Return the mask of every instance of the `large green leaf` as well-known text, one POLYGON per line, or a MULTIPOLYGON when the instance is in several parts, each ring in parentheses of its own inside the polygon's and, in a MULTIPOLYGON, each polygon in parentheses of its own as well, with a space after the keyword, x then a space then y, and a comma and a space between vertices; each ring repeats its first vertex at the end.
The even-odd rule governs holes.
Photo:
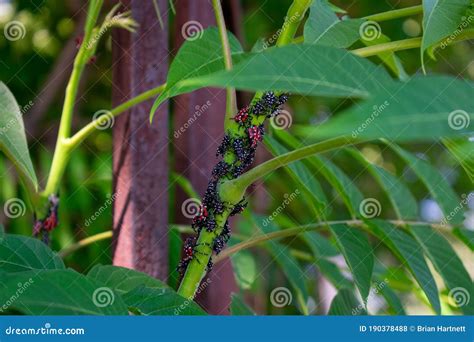
POLYGON ((246 251, 240 251, 231 255, 231 261, 233 266, 235 278, 238 285, 241 289, 250 289, 257 277, 257 268, 255 260, 253 256, 250 252, 246 251))
POLYGON ((310 44, 317 44, 342 48, 346 48, 350 46, 360 39, 359 29, 361 25, 365 20, 364 19, 344 20, 341 21, 330 6, 330 4, 325 0, 314 0, 311 5, 309 15, 304 27, 304 42, 310 44))
MULTIPOLYGON (((351 214, 354 217, 358 216, 359 212, 359 205, 364 198, 362 194, 349 177, 337 166, 329 160, 321 156, 313 156, 305 160, 313 170, 319 172, 327 180, 340 196, 351 214)), ((275 130, 274 133, 284 144, 292 149, 297 149, 302 147, 303 143, 286 131, 282 130, 275 130)))
POLYGON ((329 310, 328 315, 341 315, 345 316, 358 315, 366 315, 367 313, 364 307, 356 298, 352 290, 348 289, 341 289, 334 298, 332 302, 329 310))
POLYGON ((0 148, 15 165, 27 183, 36 190, 38 185, 36 176, 29 153, 21 111, 13 95, 4 83, 0 81, 0 148))
POLYGON ((330 228, 336 239, 339 247, 350 269, 363 300, 365 302, 369 294, 372 280, 372 275, 374 264, 374 256, 366 234, 360 231, 356 228, 341 224, 339 225, 331 225, 330 228))
POLYGON ((150 288, 142 286, 136 288, 122 296, 123 300, 132 312, 144 315, 204 315, 206 314, 193 300, 185 298, 179 295, 171 289, 157 288, 150 288))
POLYGON ((152 277, 145 273, 122 267, 110 265, 96 265, 91 269, 87 275, 88 277, 96 280, 111 288, 118 293, 121 294, 128 292, 140 286, 145 286, 151 288, 168 288, 168 286, 159 280, 152 277))
POLYGON ((18 235, 9 234, 5 234, 2 240, 0 238, 0 270, 3 270, 7 272, 19 272, 31 270, 52 269, 64 269, 65 267, 62 259, 57 256, 57 254, 47 247, 44 243, 37 239, 18 235))
MULTIPOLYGON (((304 27, 304 42, 310 44, 317 44, 341 48, 348 48, 360 39, 367 46, 385 43, 391 41, 388 37, 382 34, 380 26, 376 22, 368 21, 364 19, 352 19, 340 20, 329 3, 325 0, 314 0, 311 6, 309 16, 304 27)), ((394 53, 389 51, 378 54, 378 56, 389 69, 396 75, 404 80, 407 76, 399 60, 394 53)))
POLYGON ((471 251, 474 251, 474 231, 458 227, 453 230, 454 235, 458 237, 471 251))
POLYGON ((389 285, 385 285, 385 286, 380 287, 379 291, 382 295, 389 306, 388 311, 391 315, 406 315, 406 313, 402 303, 401 300, 396 293, 389 285))
POLYGON ((459 198, 441 174, 432 166, 427 162, 413 155, 394 144, 390 144, 390 147, 399 155, 403 158, 408 165, 420 179, 429 191, 441 208, 445 216, 446 223, 459 224, 464 221, 464 209, 459 198))
MULTIPOLYGON (((294 180, 299 188, 294 191, 301 189, 304 193, 314 211, 317 216, 324 216, 327 212, 329 208, 326 197, 319 183, 314 176, 308 169, 302 161, 298 161, 290 164, 284 168, 294 180)), ((274 156, 277 156, 289 152, 287 149, 270 136, 265 136, 265 145, 274 156)))
POLYGON ((7 278, 0 283, 0 298, 2 303, 11 303, 9 307, 28 315, 126 315, 128 312, 121 298, 111 289, 98 282, 71 270, 34 270, 25 272, 9 273, 7 278))
MULTIPOLYGON (((307 302, 308 296, 305 281, 307 277, 299 265, 297 261, 291 254, 288 247, 274 241, 270 241, 265 244, 276 262, 278 264, 290 283, 296 295, 296 299, 300 309, 304 314, 308 314, 307 302)), ((265 224, 265 218, 257 216, 252 216, 258 228, 264 233, 267 234, 279 230, 271 223, 265 224)))
MULTIPOLYGON (((220 70, 224 70, 225 66, 223 57, 221 44, 218 29, 214 27, 203 30, 198 38, 185 41, 177 54, 170 67, 167 79, 166 87, 156 100, 151 111, 151 119, 158 106, 168 98, 187 92, 189 92, 197 88, 192 86, 188 87, 183 86, 180 82, 186 79, 209 74, 220 70)), ((235 37, 229 33, 229 43, 231 52, 235 58, 235 62, 239 60, 239 56, 243 53, 241 45, 235 37)))
POLYGON ((383 168, 368 161, 358 150, 352 149, 348 149, 349 153, 369 171, 384 190, 393 206, 396 213, 399 219, 416 219, 418 216, 418 205, 416 200, 407 187, 400 179, 383 168))
POLYGON ((234 316, 251 316, 256 315, 254 311, 249 307, 247 305, 244 301, 242 297, 243 296, 237 295, 239 294, 232 293, 231 297, 230 314, 234 316))
POLYGON ((193 88, 210 86, 229 87, 252 91, 267 90, 282 91, 307 95, 314 95, 334 97, 345 97, 366 98, 378 88, 387 86, 393 81, 384 69, 376 66, 369 61, 344 50, 324 46, 301 44, 303 45, 290 45, 268 49, 261 53, 254 54, 237 63, 231 71, 224 71, 180 81, 178 85, 184 88, 193 88))
MULTIPOLYGON (((474 298, 474 286, 470 276, 460 259, 447 240, 429 226, 413 226, 409 228, 420 245, 422 246, 425 253, 431 261, 438 272, 442 277, 447 288, 453 291, 460 290, 467 293, 468 298, 474 298)), ((459 308, 467 315, 474 315, 474 300, 464 302, 459 308)))
POLYGON ((448 150, 461 165, 470 179, 473 184, 474 182, 474 153, 473 142, 466 139, 443 139, 443 143, 448 150))
POLYGON ((474 100, 472 96, 474 88, 474 83, 445 76, 431 76, 427 77, 415 77, 406 82, 397 82, 377 90, 370 99, 364 101, 344 111, 324 124, 315 127, 308 126, 296 127, 296 132, 305 137, 318 139, 345 136, 361 139, 368 139, 387 138, 394 141, 427 140, 439 140, 444 137, 466 134, 472 131, 472 122, 474 122, 474 100))
POLYGON ((408 268, 426 295, 436 313, 440 314, 441 310, 437 286, 432 274, 424 258, 422 247, 419 244, 412 236, 401 229, 394 226, 388 222, 380 220, 367 220, 366 222, 371 232, 376 236, 397 256, 404 266, 408 268))
POLYGON ((470 6, 471 0, 423 0, 423 37, 421 49, 422 56, 428 48, 429 48, 454 32, 466 17, 467 12, 470 6))

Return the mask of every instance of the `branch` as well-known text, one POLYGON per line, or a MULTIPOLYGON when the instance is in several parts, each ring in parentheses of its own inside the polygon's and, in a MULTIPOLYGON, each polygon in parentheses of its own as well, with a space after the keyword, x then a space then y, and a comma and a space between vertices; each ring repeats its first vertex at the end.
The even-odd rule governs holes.
POLYGON ((384 12, 367 16, 362 19, 380 22, 405 17, 419 14, 423 12, 423 7, 422 5, 418 5, 416 6, 415 6, 399 9, 384 12))
MULTIPOLYGON (((216 19, 216 23, 218 27, 223 53, 224 58, 225 68, 228 71, 232 70, 232 59, 229 41, 223 12, 221 4, 221 0, 212 0, 212 3, 215 14, 216 19)), ((235 89, 227 86, 226 91, 226 104, 225 127, 231 122, 232 117, 235 112, 237 108, 236 95, 235 89)))
MULTIPOLYGON (((215 264, 219 262, 233 254, 242 250, 253 247, 270 240, 274 240, 297 235, 310 231, 321 230, 331 225, 342 224, 353 226, 365 227, 365 222, 361 220, 340 220, 338 221, 329 221, 306 225, 265 234, 263 234, 249 238, 246 240, 226 249, 217 256, 214 260, 215 264)), ((453 226, 437 224, 433 224, 428 222, 416 221, 392 220, 386 220, 396 226, 417 225, 422 225, 431 226, 432 228, 439 229, 450 230, 454 228, 453 226)))

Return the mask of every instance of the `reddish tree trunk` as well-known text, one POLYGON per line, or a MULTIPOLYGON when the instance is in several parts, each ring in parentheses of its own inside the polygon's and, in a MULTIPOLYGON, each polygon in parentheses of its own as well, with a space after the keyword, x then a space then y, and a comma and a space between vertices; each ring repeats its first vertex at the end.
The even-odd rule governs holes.
MULTIPOLYGON (((164 103, 157 112, 152 124, 149 123, 149 113, 153 100, 149 100, 133 108, 116 119, 113 131, 114 146, 113 151, 114 193, 116 197, 114 204, 114 264, 139 270, 164 280, 168 274, 168 106, 164 103)), ((117 105, 142 92, 165 82, 168 66, 168 33, 167 26, 168 0, 157 0, 165 27, 161 27, 152 1, 129 0, 121 2, 132 10, 132 16, 140 25, 136 33, 132 34, 121 29, 113 33, 113 104, 117 105)))
MULTIPOLYGON (((225 99, 225 90, 212 88, 206 88, 175 98, 174 121, 174 129, 176 133, 173 142, 176 162, 175 170, 189 179, 193 186, 201 195, 205 192, 211 171, 216 162, 215 153, 224 133, 225 99), (178 132, 180 128, 186 127, 189 119, 195 119, 183 133, 178 132)), ((197 301, 211 314, 228 314, 228 309, 230 302, 230 294, 237 291, 231 263, 227 260, 216 265, 209 275, 211 282, 202 293, 198 294, 197 301)), ((175 51, 179 48, 184 41, 183 32, 183 26, 192 25, 206 27, 215 25, 215 17, 210 1, 178 0, 176 4, 177 12, 175 31, 175 51)), ((178 189, 175 204, 177 222, 189 224, 190 220, 184 217, 181 212, 181 203, 189 197, 178 189)))

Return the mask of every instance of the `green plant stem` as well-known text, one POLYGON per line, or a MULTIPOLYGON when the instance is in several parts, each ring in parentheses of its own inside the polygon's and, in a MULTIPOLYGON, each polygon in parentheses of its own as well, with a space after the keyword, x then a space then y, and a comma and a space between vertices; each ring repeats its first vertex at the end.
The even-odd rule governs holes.
POLYGON ((47 183, 43 193, 45 197, 57 192, 60 180, 64 171, 68 158, 68 149, 65 142, 70 134, 73 115, 76 98, 79 84, 82 73, 87 62, 91 55, 91 50, 88 46, 88 42, 91 41, 92 34, 104 0, 91 0, 89 4, 83 41, 75 58, 71 75, 66 88, 65 96, 56 146, 50 171, 47 183))
MULTIPOLYGON (((197 244, 197 252, 194 257, 190 262, 187 268, 178 290, 178 293, 185 298, 194 298, 195 293, 202 279, 206 273, 206 268, 212 254, 212 244, 215 238, 221 233, 231 211, 232 206, 238 203, 240 199, 236 201, 228 201, 223 213, 215 215, 216 228, 214 232, 201 231, 197 244)), ((296 31, 306 11, 311 3, 311 0, 294 0, 287 13, 285 21, 276 44, 281 46, 292 42, 296 31)), ((234 159, 231 155, 224 158, 229 164, 234 159)), ((254 100, 262 95, 258 93, 254 96, 254 100)))
POLYGON ((368 57, 377 55, 384 52, 393 52, 415 48, 420 48, 422 39, 420 36, 416 38, 411 38, 397 41, 389 42, 361 48, 353 50, 351 52, 361 57, 368 57))
POLYGON ((380 22, 405 17, 419 14, 423 12, 423 7, 422 5, 418 5, 416 6, 415 6, 399 9, 388 11, 367 16, 362 19, 380 22))
POLYGON ((66 257, 77 250, 92 244, 112 237, 113 233, 111 230, 109 230, 83 239, 77 242, 58 252, 58 254, 61 258, 65 258, 66 257))
MULTIPOLYGON (((232 58, 230 46, 228 38, 227 31, 222 8, 221 4, 221 0, 212 0, 212 3, 216 19, 216 23, 218 27, 223 53, 224 58, 225 68, 228 71, 232 70, 232 58)), ((226 107, 225 126, 227 127, 231 122, 232 117, 237 110, 236 93, 234 88, 228 87, 226 89, 226 107)))
MULTIPOLYGON (((361 220, 340 220, 336 221, 329 221, 306 225, 293 228, 285 229, 269 233, 251 237, 222 251, 214 260, 215 263, 218 263, 231 255, 242 250, 251 248, 270 240, 280 239, 301 234, 305 232, 312 231, 321 230, 331 225, 342 224, 363 227, 365 226, 365 222, 361 220)), ((410 225, 414 226, 419 225, 430 226, 437 229, 452 230, 452 226, 433 224, 428 222, 396 220, 388 220, 386 221, 398 226, 403 226, 410 225)))
POLYGON ((221 196, 224 201, 232 202, 239 201, 249 186, 256 181, 269 173, 275 170, 291 163, 318 153, 326 152, 337 148, 351 144, 356 142, 356 140, 348 137, 341 137, 320 142, 280 155, 261 164, 255 167, 236 179, 224 182, 221 186, 221 196))

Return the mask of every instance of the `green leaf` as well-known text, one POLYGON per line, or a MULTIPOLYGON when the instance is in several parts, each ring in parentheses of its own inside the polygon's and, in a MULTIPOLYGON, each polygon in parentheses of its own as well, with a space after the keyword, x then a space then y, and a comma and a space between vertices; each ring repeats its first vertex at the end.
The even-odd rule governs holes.
POLYGON ((52 269, 64 269, 65 267, 62 259, 42 242, 40 240, 24 236, 9 234, 5 234, 4 238, 0 240, 0 270, 3 270, 7 272, 19 272, 31 270, 52 269))
MULTIPOLYGON (((296 294, 296 298, 300 308, 304 314, 308 314, 307 302, 308 296, 305 282, 306 276, 302 269, 300 267, 297 261, 291 254, 288 247, 274 241, 269 241, 265 245, 287 278, 296 294)), ((259 216, 253 216, 253 219, 257 226, 263 233, 267 234, 279 230, 271 223, 267 224, 263 223, 266 222, 264 218, 259 216)))
POLYGON ((451 154, 453 155, 465 170, 472 183, 474 183, 474 153, 473 142, 466 139, 459 140, 451 139, 443 139, 443 143, 451 154))
POLYGON ((464 20, 472 0, 423 0, 423 36, 421 48, 422 60, 425 51, 432 46, 451 34, 458 29, 458 27, 464 20))
POLYGON ((254 54, 237 63, 231 71, 224 71, 185 80, 179 82, 179 86, 195 88, 208 86, 229 87, 254 91, 267 90, 282 91, 307 95, 338 97, 344 97, 366 98, 379 87, 384 87, 393 82, 389 75, 381 68, 374 65, 368 60, 358 57, 347 51, 329 47, 303 44, 271 48, 261 53, 254 54))
POLYGON ((324 0, 316 0, 311 4, 309 15, 304 27, 304 41, 308 44, 317 44, 341 48, 348 48, 360 39, 359 29, 361 25, 365 20, 364 19, 346 20, 340 20, 333 10, 328 2, 324 0))
POLYGON ((472 124, 468 122, 474 122, 474 104, 472 96, 473 83, 444 76, 430 76, 426 77, 415 77, 406 82, 397 82, 374 91, 371 98, 344 111, 324 124, 314 127, 303 127, 293 126, 296 132, 306 138, 314 138, 318 139, 345 136, 361 139, 370 139, 385 138, 395 141, 439 140, 444 137, 453 136, 459 137, 472 131, 472 124))
POLYGON ((397 177, 381 167, 371 163, 357 150, 353 149, 348 149, 349 153, 365 168, 369 171, 384 190, 393 206, 398 218, 401 219, 416 219, 418 216, 418 205, 415 198, 408 189, 406 185, 397 177))
POLYGON ((110 265, 95 265, 89 272, 87 276, 111 288, 117 293, 122 294, 130 291, 140 286, 145 286, 149 288, 168 288, 168 286, 159 280, 152 277, 145 273, 122 267, 110 265))
POLYGON ((246 251, 240 251, 231 255, 231 261, 234 269, 234 273, 238 286, 242 289, 250 289, 255 281, 257 276, 257 268, 255 260, 253 256, 250 252, 246 251))
MULTIPOLYGON (((469 274, 466 270, 462 262, 447 240, 429 226, 411 226, 410 230, 420 245, 422 246, 425 253, 431 261, 437 271, 441 276, 448 289, 454 291, 461 289, 467 293, 469 298, 474 298, 474 288, 473 283, 469 274)), ((468 301, 458 308, 466 315, 474 315, 474 301, 468 301)))
POLYGON ((374 256, 366 234, 360 231, 356 228, 341 224, 339 225, 331 225, 330 229, 337 241, 338 246, 346 261, 354 277, 355 282, 363 300, 365 302, 369 294, 372 280, 372 275, 374 264, 374 256))
POLYGON ((142 286, 134 289, 122 296, 124 301, 131 311, 139 313, 143 315, 207 315, 193 300, 182 297, 172 290, 163 288, 150 288, 142 286))
POLYGON ((422 247, 419 244, 412 236, 401 229, 394 226, 388 222, 380 220, 367 220, 366 222, 371 232, 377 237, 396 255, 403 265, 407 267, 425 293, 435 312, 439 315, 441 310, 437 286, 432 274, 424 258, 422 247))
MULTIPOLYGON (((303 162, 299 161, 290 164, 284 168, 294 180, 298 187, 295 192, 301 188, 315 213, 319 217, 324 216, 327 212, 329 208, 326 197, 319 183, 313 175, 304 164, 303 162)), ((277 156, 288 152, 288 149, 287 149, 270 136, 265 136, 265 145, 272 155, 277 156)))
POLYGON ((388 312, 392 315, 406 315, 406 312, 400 299, 394 290, 387 285, 382 287, 379 290, 382 295, 389 306, 388 312))
POLYGON ((13 163, 29 186, 30 186, 36 191, 38 187, 37 179, 29 153, 21 111, 13 95, 4 83, 0 81, 0 148, 13 163))
MULTIPOLYGON (((305 24, 304 31, 304 42, 310 44, 317 44, 341 48, 348 48, 360 39, 365 45, 370 46, 390 42, 389 38, 381 33, 381 29, 376 22, 368 21, 364 19, 352 19, 340 20, 329 3, 325 0, 316 0, 311 4, 309 16, 305 24)), ((401 79, 406 79, 407 76, 400 61, 393 52, 384 52, 377 55, 390 70, 401 79)))
POLYGON ((10 307, 28 315, 127 315, 127 310, 121 298, 114 291, 100 283, 95 281, 72 270, 36 270, 18 273, 9 273, 7 279, 0 284, 0 298, 2 303, 11 302, 10 307))
MULTIPOLYGON (((362 194, 349 177, 337 166, 329 160, 321 156, 314 156, 307 158, 306 161, 312 168, 313 171, 320 172, 337 192, 341 197, 353 218, 359 215, 359 205, 364 198, 362 194)), ((299 148, 304 144, 286 131, 282 130, 274 130, 274 134, 289 147, 293 149, 299 148)))
POLYGON ((445 220, 447 223, 460 224, 464 222, 464 210, 461 205, 461 201, 449 184, 438 171, 427 162, 413 155, 394 144, 389 144, 390 147, 401 157, 420 179, 429 191, 435 200, 439 205, 445 216, 445 220))
MULTIPOLYGON (((156 100, 151 110, 150 117, 152 118, 157 108, 168 98, 197 89, 199 87, 184 87, 179 83, 186 79, 206 75, 221 70, 225 69, 224 61, 218 29, 214 27, 202 30, 200 38, 193 40, 186 40, 183 44, 170 66, 166 83, 166 87, 156 100)), ((243 53, 242 48, 238 40, 230 33, 228 33, 229 43, 231 52, 236 59, 234 63, 240 59, 239 55, 243 53)))
POLYGON ((237 295, 239 294, 232 293, 231 298, 231 302, 230 309, 231 315, 236 316, 255 316, 256 314, 251 308, 247 306, 242 297, 243 296, 237 295))
POLYGON ((356 298, 352 290, 344 289, 339 291, 332 301, 328 314, 329 315, 339 315, 343 316, 360 315, 366 315, 367 313, 364 307, 356 298))
POLYGON ((459 228, 458 227, 453 230, 453 234, 459 238, 471 251, 474 251, 474 231, 468 230, 469 229, 459 228))

